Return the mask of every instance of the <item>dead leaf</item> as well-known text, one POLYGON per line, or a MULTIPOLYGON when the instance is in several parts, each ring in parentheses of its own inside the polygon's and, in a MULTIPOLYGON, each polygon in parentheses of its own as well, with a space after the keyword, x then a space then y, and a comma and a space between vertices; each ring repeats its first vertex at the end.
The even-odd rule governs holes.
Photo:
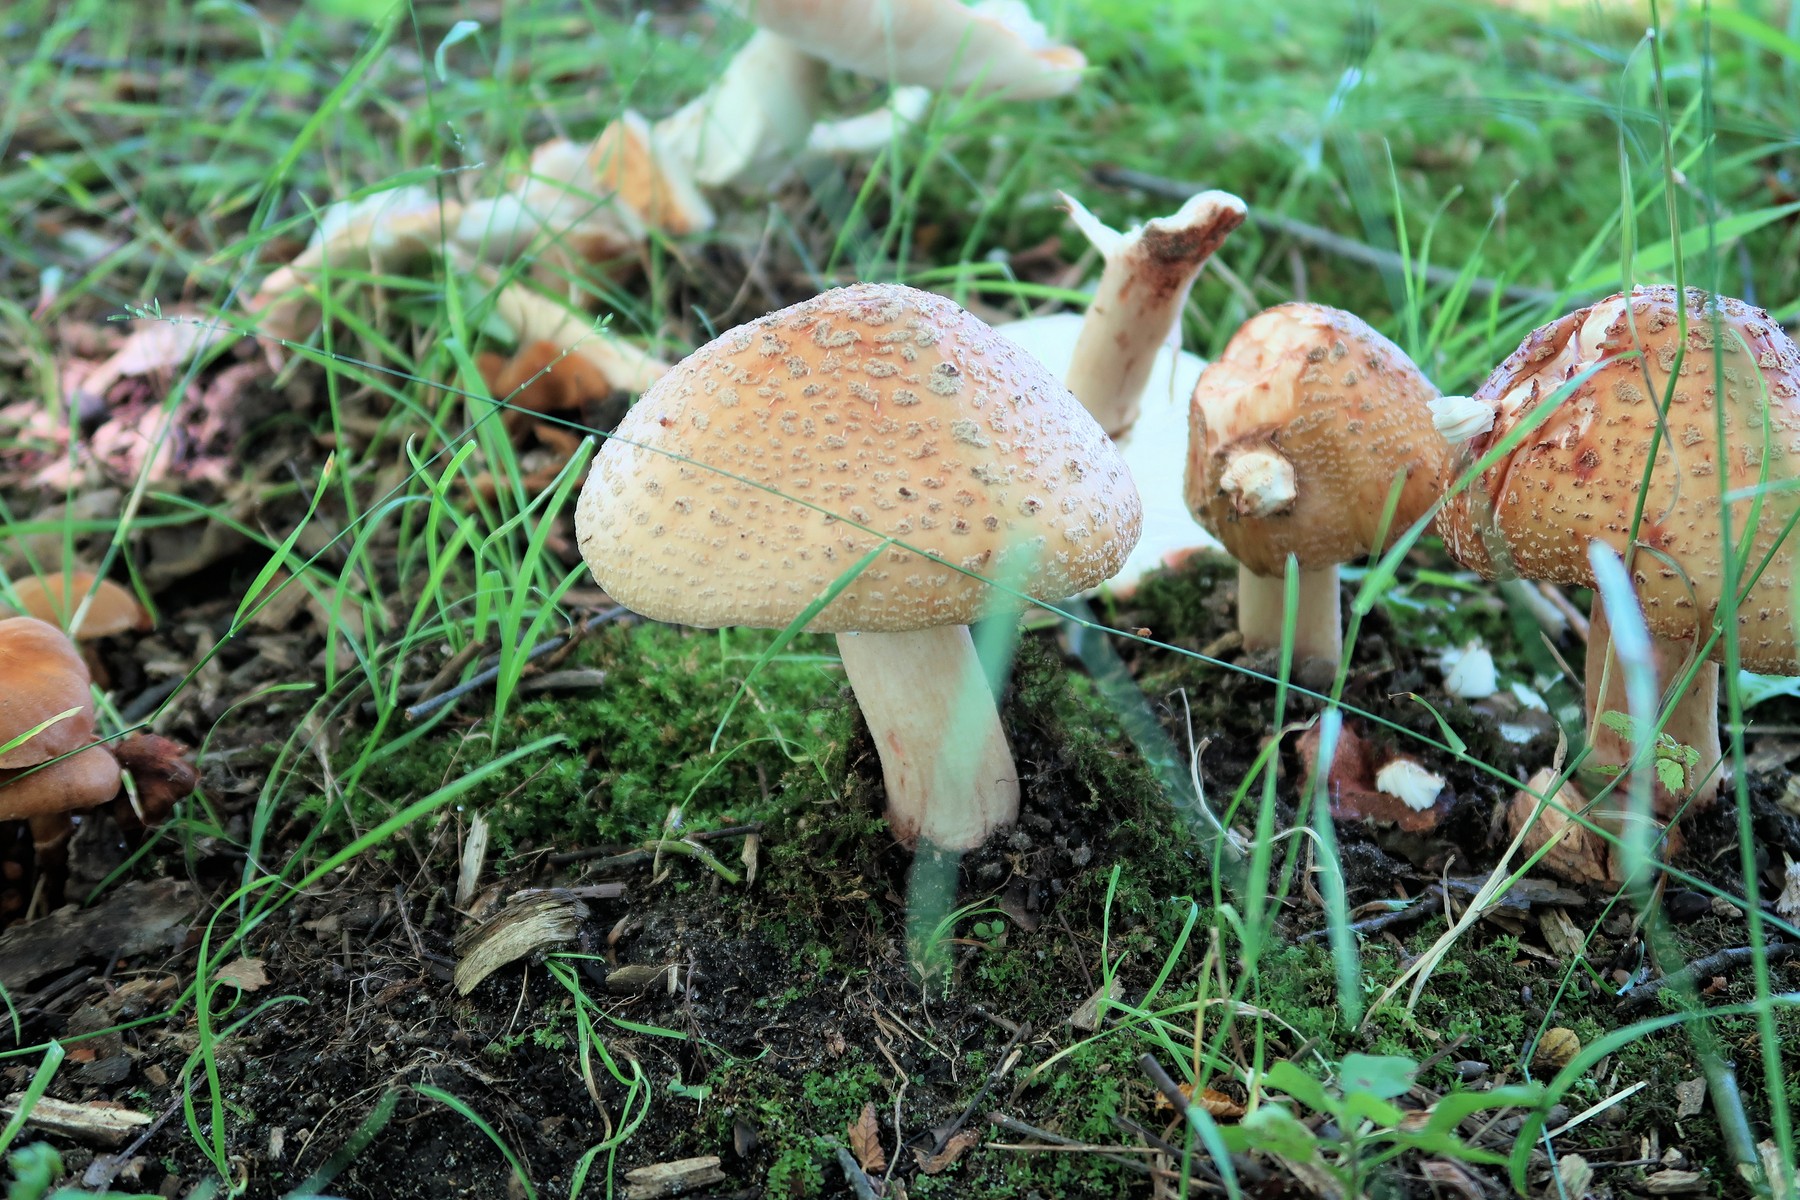
POLYGON ((147 318, 132 322, 134 329, 115 353, 80 382, 80 390, 92 396, 103 396, 119 379, 173 373, 185 365, 197 351, 209 344, 232 340, 229 330, 214 320, 189 310, 171 310, 156 318, 147 318))
POLYGON ((1800 914, 1800 862, 1784 854, 1786 864, 1784 886, 1783 890, 1775 902, 1775 907, 1778 914, 1790 918, 1800 914))
POLYGON ((867 1174, 880 1175, 886 1170, 887 1162, 880 1138, 880 1131, 873 1102, 866 1102, 859 1117, 847 1125, 847 1137, 849 1146, 858 1163, 867 1174))
MULTIPOLYGON (((1190 1103, 1196 1103, 1215 1119, 1235 1120, 1245 1115, 1247 1108, 1243 1102, 1220 1090, 1210 1087, 1202 1088, 1196 1101, 1191 1083, 1184 1082, 1177 1085, 1182 1096, 1190 1103)), ((1159 1109, 1173 1109, 1167 1098, 1158 1093, 1155 1106, 1159 1109)))
MULTIPOLYGON (((1385 755, 1363 738, 1349 722, 1340 729, 1324 784, 1332 818, 1340 822, 1366 821, 1374 825, 1420 834, 1435 829, 1449 809, 1452 792, 1442 786, 1442 779, 1407 759, 1400 774, 1438 780, 1432 796, 1419 808, 1397 793, 1418 791, 1417 780, 1407 779, 1414 787, 1402 788, 1381 775, 1395 776, 1393 767, 1404 760, 1385 755), (1383 790, 1380 783, 1387 782, 1393 791, 1383 790)), ((1297 747, 1311 790, 1322 737, 1320 726, 1315 724, 1302 733, 1297 747)))
POLYGON ((926 1175, 937 1175, 956 1163, 965 1152, 979 1141, 979 1134, 971 1130, 964 1130, 952 1136, 939 1153, 928 1157, 922 1149, 915 1148, 913 1152, 921 1172, 926 1175))
POLYGON ((264 959, 245 957, 223 966, 216 972, 214 978, 219 982, 232 984, 247 992, 253 992, 268 985, 269 981, 265 968, 264 959))
MULTIPOLYGON (((1534 793, 1544 794, 1555 781, 1559 771, 1548 767, 1533 775, 1524 790, 1517 791, 1504 812, 1509 835, 1517 837, 1521 829, 1527 829, 1520 848, 1525 855, 1533 854, 1548 843, 1552 845, 1538 864, 1544 869, 1565 881, 1578 884, 1604 884, 1611 874, 1607 842, 1597 834, 1573 820, 1553 805, 1540 805, 1534 793)), ((1555 797, 1555 804, 1569 811, 1581 811, 1588 803, 1572 784, 1565 784, 1555 797)))

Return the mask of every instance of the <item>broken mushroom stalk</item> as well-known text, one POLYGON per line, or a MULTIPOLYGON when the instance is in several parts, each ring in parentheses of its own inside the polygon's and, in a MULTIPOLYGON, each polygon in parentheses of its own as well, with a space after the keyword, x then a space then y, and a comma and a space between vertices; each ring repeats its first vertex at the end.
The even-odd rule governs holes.
POLYGON ((1338 565, 1377 551, 1391 490, 1400 481, 1398 503, 1384 532, 1391 540, 1434 505, 1449 478, 1450 447, 1434 426, 1428 402, 1438 393, 1404 352, 1353 314, 1315 304, 1293 303, 1271 308, 1245 322, 1216 361, 1204 370, 1191 399, 1186 499, 1195 516, 1239 562, 1238 620, 1245 647, 1253 650, 1280 646, 1286 621, 1284 572, 1290 555, 1298 566, 1298 597, 1293 619, 1295 661, 1339 659, 1342 645, 1338 565))
POLYGON ((693 625, 785 628, 840 581, 843 589, 809 619, 809 631, 837 633, 847 673, 882 761, 891 827, 899 841, 969 851, 1018 816, 1018 775, 965 626, 989 607, 992 577, 1013 580, 1030 597, 1053 601, 1097 583, 1117 569, 1137 536, 1141 508, 1127 470, 1097 424, 1041 365, 947 299, 899 285, 861 284, 828 292, 730 331, 683 360, 644 394, 600 450, 576 508, 577 541, 597 580, 615 600, 651 618, 693 625))
MULTIPOLYGON (((1749 671, 1799 673, 1793 624, 1793 554, 1781 537, 1800 500, 1788 489, 1766 485, 1792 479, 1800 438, 1800 349, 1765 312, 1736 299, 1661 285, 1613 296, 1537 329, 1487 380, 1472 399, 1489 411, 1458 453, 1471 464, 1575 379, 1590 371, 1522 443, 1446 504, 1437 525, 1453 558, 1488 578, 1513 577, 1574 586, 1594 586, 1588 546, 1603 541, 1627 563, 1636 598, 1650 634, 1659 693, 1671 691, 1696 647, 1724 619, 1723 497, 1745 495, 1729 505, 1733 539, 1748 539, 1746 562, 1768 565, 1734 607, 1741 665, 1749 671)), ((1699 753, 1680 786, 1671 788, 1661 771, 1650 781, 1656 817, 1668 827, 1671 853, 1680 844, 1673 822, 1683 803, 1703 809, 1715 799, 1720 781, 1716 663, 1722 640, 1683 696, 1675 697, 1663 733, 1699 753)), ((1602 717, 1626 710, 1623 674, 1610 653, 1610 629, 1601 605, 1592 609, 1587 668, 1588 765, 1623 771, 1633 765, 1633 742, 1602 717)), ((1618 829, 1617 811, 1596 815, 1603 828, 1618 829)))
POLYGON ((1182 457, 1168 451, 1187 437, 1187 402, 1206 363, 1180 348, 1180 315, 1190 290, 1203 265, 1247 215, 1243 201, 1227 193, 1210 190, 1190 198, 1176 213, 1120 233, 1103 224, 1070 195, 1062 197, 1071 218, 1103 258, 1103 268, 1091 303, 1083 315, 1053 314, 1006 323, 998 331, 1049 365, 1119 446, 1144 502, 1144 531, 1124 566, 1108 583, 1116 595, 1127 595, 1145 574, 1194 549, 1215 544, 1198 525, 1181 496, 1182 457))

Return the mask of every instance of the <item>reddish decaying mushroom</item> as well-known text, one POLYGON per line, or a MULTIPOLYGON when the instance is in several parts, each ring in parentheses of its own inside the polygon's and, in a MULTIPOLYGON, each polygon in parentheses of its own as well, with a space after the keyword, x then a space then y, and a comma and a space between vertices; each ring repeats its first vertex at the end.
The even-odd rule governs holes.
POLYGON ((1278 646, 1282 638, 1285 563, 1291 554, 1300 570, 1294 646, 1295 659, 1337 660, 1342 650, 1338 565, 1375 551, 1391 487, 1398 476, 1403 482, 1387 534, 1392 539, 1432 507, 1449 479, 1450 447, 1433 425, 1428 402, 1439 394, 1404 352, 1353 314, 1314 304, 1290 303, 1267 310, 1246 322, 1202 375, 1191 398, 1186 497, 1196 517, 1239 562, 1239 628, 1248 649, 1278 646))
POLYGON ((966 628, 992 601, 988 579, 1002 579, 1037 599, 1057 600, 1107 578, 1123 561, 1139 531, 1140 505, 1128 473, 1099 426, 1043 367, 950 300, 898 285, 862 284, 830 292, 731 330, 678 364, 628 414, 597 456, 576 511, 577 540, 598 581, 614 599, 652 618, 702 626, 787 627, 870 553, 874 557, 806 626, 837 635, 845 669, 883 762, 890 825, 898 839, 966 851, 1017 817, 1018 774, 966 628), (938 562, 883 539, 890 537, 933 555, 938 562))
MULTIPOLYGON (((1449 500, 1437 523, 1452 556, 1486 577, 1512 575, 1566 585, 1593 586, 1588 545, 1602 541, 1625 559, 1650 634, 1659 689, 1669 689, 1718 620, 1723 588, 1723 495, 1793 478, 1800 451, 1800 349, 1766 313, 1738 300, 1660 286, 1609 297, 1538 329, 1490 376, 1473 398, 1490 413, 1459 451, 1463 462, 1474 462, 1579 375, 1594 371, 1510 453, 1449 500), (1657 454, 1645 488, 1645 468, 1654 442, 1657 454)), ((1792 490, 1763 491, 1753 531, 1750 499, 1730 504, 1731 538, 1748 539, 1747 565, 1769 563, 1736 607, 1741 662, 1750 671, 1795 674, 1793 551, 1781 538, 1800 499, 1792 490)), ((1709 805, 1718 791, 1720 752, 1716 703, 1720 644, 1670 711, 1664 733, 1699 752, 1698 776, 1674 792, 1653 781, 1657 818, 1670 823, 1682 802, 1709 805)), ((1609 626, 1602 606, 1592 609, 1586 676, 1591 766, 1628 767, 1633 754, 1629 740, 1596 718, 1606 711, 1625 712, 1624 674, 1611 659, 1609 626)), ((1605 825, 1617 814, 1596 814, 1605 825)))

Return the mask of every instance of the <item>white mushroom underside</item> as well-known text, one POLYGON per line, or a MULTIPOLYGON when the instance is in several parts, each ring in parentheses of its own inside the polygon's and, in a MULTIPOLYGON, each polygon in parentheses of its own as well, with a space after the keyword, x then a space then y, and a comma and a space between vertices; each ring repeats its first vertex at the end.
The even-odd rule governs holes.
MULTIPOLYGON (((1136 484, 1143 503, 1143 533, 1122 568, 1107 583, 1116 590, 1132 588, 1146 575, 1186 551, 1222 549, 1217 541, 1195 521, 1182 496, 1188 428, 1188 400, 1206 363, 1196 355, 1167 346, 1159 351, 1140 400, 1140 415, 1134 427, 1115 441, 1136 484)), ((1060 379, 1066 378, 1084 316, 1065 312, 995 326, 999 333, 1037 358, 1060 379)))

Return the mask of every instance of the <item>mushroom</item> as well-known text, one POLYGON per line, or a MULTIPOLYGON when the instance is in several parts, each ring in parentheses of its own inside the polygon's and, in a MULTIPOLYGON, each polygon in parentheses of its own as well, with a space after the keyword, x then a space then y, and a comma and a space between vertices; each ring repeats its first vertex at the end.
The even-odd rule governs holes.
POLYGON ((259 329, 264 335, 290 340, 306 336, 313 324, 301 315, 316 304, 306 293, 328 267, 333 273, 402 271, 426 258, 439 247, 456 224, 461 207, 454 201, 443 201, 427 187, 412 185, 379 191, 361 199, 334 203, 323 211, 313 235, 300 255, 268 276, 249 303, 251 311, 260 314, 259 329))
POLYGON ((847 675, 883 763, 890 825, 899 841, 968 851, 1017 817, 1019 778, 966 628, 990 603, 989 579, 1005 579, 1033 598, 1052 601, 1093 585, 1117 570, 1138 534, 1141 509, 1127 470, 1097 424, 1042 366, 947 299, 899 285, 861 284, 831 291, 729 331, 682 361, 644 395, 599 452, 576 509, 577 540, 598 581, 615 600, 653 618, 701 626, 788 627, 840 581, 843 589, 808 620, 808 630, 836 633, 847 675))
POLYGON ((766 187, 777 181, 811 145, 827 64, 897 85, 892 103, 876 113, 838 123, 816 140, 820 151, 885 145, 895 121, 915 119, 924 107, 921 88, 1003 94, 1011 99, 1040 99, 1066 94, 1079 84, 1086 60, 1076 49, 1054 43, 1020 0, 989 0, 971 7, 954 0, 728 0, 728 5, 761 27, 705 93, 654 126, 655 141, 703 187, 766 187))
MULTIPOLYGON (((1478 460, 1574 377, 1593 371, 1513 450, 1447 502, 1437 524, 1456 560, 1489 578, 1512 576, 1574 586, 1592 586, 1588 544, 1603 541, 1626 561, 1651 638, 1659 689, 1667 691, 1717 622, 1722 593, 1722 496, 1774 479, 1789 479, 1800 448, 1800 349, 1765 312, 1739 300, 1660 285, 1610 297, 1539 328, 1489 377, 1473 398, 1492 415, 1459 452, 1465 462, 1478 460), (1633 541, 1633 519, 1641 498, 1642 522, 1633 541), (1655 459, 1644 491, 1645 465, 1655 444, 1655 459)), ((1768 565, 1736 607, 1742 665, 1749 670, 1790 674, 1800 671, 1794 646, 1792 553, 1779 543, 1798 501, 1791 490, 1764 493, 1745 562, 1768 565)), ((1684 694, 1674 697, 1662 732, 1699 753, 1698 778, 1672 791, 1656 780, 1652 788, 1657 818, 1670 822, 1684 799, 1703 809, 1718 793, 1717 648, 1684 694)), ((1609 653, 1610 629, 1602 605, 1592 608, 1586 667, 1590 764, 1625 769, 1634 757, 1629 740, 1597 718, 1607 711, 1626 712, 1623 673, 1609 653)), ((1744 539, 1753 501, 1731 503, 1732 538, 1744 539)))
POLYGON ((0 820, 24 820, 30 825, 40 867, 54 870, 72 826, 72 813, 110 801, 119 789, 119 765, 106 750, 94 743, 95 719, 88 671, 70 639, 53 625, 29 616, 0 620, 0 676, 8 684, 0 693, 0 820))
POLYGON ((148 631, 153 625, 150 615, 130 591, 110 579, 98 579, 92 572, 76 571, 26 577, 13 584, 13 594, 21 613, 72 631, 70 635, 82 641, 134 631, 148 631), (79 628, 71 628, 71 623, 78 613, 82 616, 79 628))
POLYGON ((1300 570, 1294 646, 1295 660, 1338 660, 1342 648, 1337 565, 1374 551, 1394 478, 1405 479, 1387 532, 1391 538, 1423 515, 1441 494, 1448 478, 1451 449, 1434 427, 1428 402, 1438 392, 1397 346, 1350 313, 1314 304, 1290 303, 1267 310, 1246 322, 1200 378, 1191 401, 1186 500, 1197 518, 1239 562, 1239 628, 1247 649, 1278 646, 1282 636, 1285 562, 1293 555, 1300 570))
POLYGON ((1244 201, 1229 193, 1210 191, 1192 196, 1173 216, 1153 219, 1122 234, 1105 225, 1067 193, 1061 196, 1074 222, 1104 259, 1102 275, 1085 315, 1053 314, 1000 325, 998 331, 1033 353, 1058 375, 1119 446, 1144 501, 1144 533, 1120 572, 1110 582, 1117 593, 1129 592, 1143 575, 1184 552, 1213 543, 1183 502, 1180 478, 1183 458, 1170 450, 1187 438, 1187 402, 1206 363, 1179 348, 1181 310, 1203 264, 1246 216, 1244 201))

